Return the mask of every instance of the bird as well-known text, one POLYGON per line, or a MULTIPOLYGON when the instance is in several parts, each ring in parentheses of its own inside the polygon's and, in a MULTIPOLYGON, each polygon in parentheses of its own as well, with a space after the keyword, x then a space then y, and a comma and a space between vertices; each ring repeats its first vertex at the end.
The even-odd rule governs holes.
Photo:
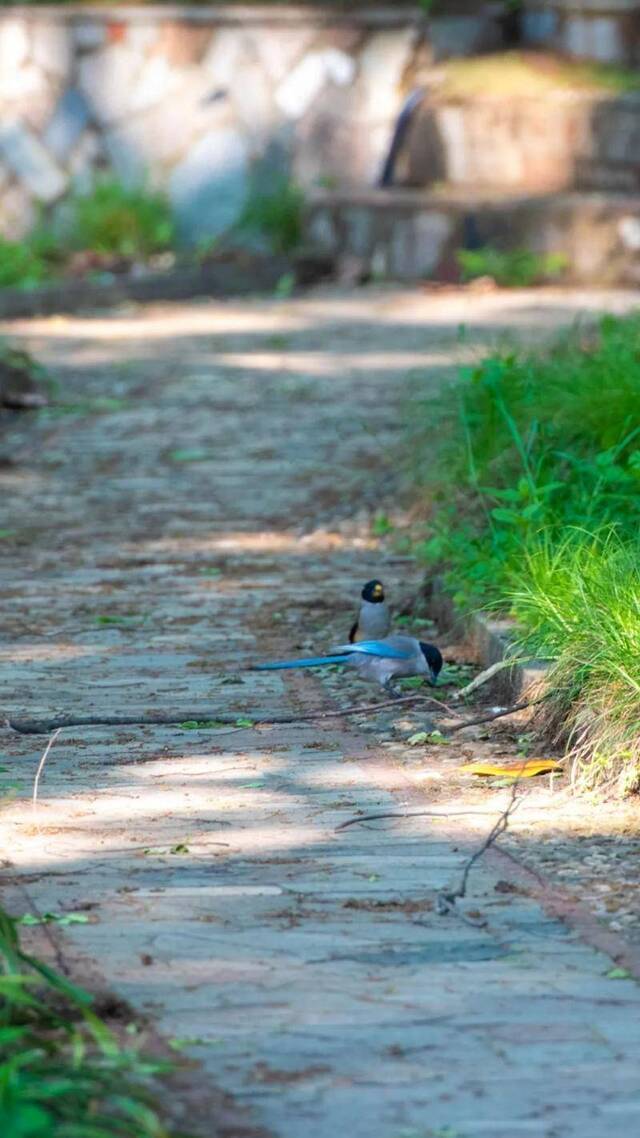
POLYGON ((389 635, 391 627, 391 615, 385 600, 385 595, 382 583, 375 578, 365 584, 361 592, 361 602, 357 618, 349 631, 349 640, 351 644, 366 640, 380 640, 385 638, 389 635))
POLYGON ((354 668, 361 679, 378 683, 390 696, 397 697, 399 693, 393 684, 393 680, 414 676, 423 676, 435 685, 443 664, 442 655, 437 647, 403 634, 395 634, 378 640, 369 640, 340 645, 334 649, 330 655, 258 664, 253 666, 253 670, 267 671, 319 666, 333 664, 341 664, 354 668))

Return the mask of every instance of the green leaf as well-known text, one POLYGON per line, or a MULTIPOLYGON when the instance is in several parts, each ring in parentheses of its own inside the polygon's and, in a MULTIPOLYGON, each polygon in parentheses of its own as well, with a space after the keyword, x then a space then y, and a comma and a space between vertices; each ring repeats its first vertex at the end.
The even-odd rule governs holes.
POLYGON ((189 854, 190 851, 188 846, 184 843, 178 843, 170 848, 170 854, 174 855, 185 854, 189 854))
POLYGON ((631 979, 633 978, 632 974, 627 968, 616 967, 606 972, 606 977, 613 980, 620 980, 631 979))
POLYGON ((250 728, 254 726, 254 721, 250 719, 246 718, 238 718, 235 722, 235 726, 239 728, 250 728))
POLYGON ((169 458, 176 463, 190 463, 206 461, 212 458, 213 456, 210 450, 206 450, 202 448, 185 448, 172 450, 169 454, 169 458))

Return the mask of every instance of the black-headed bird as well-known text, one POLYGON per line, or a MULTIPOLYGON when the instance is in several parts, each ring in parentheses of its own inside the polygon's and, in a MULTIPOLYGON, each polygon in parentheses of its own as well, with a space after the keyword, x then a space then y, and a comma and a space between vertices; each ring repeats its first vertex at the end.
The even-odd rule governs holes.
POLYGON ((351 628, 348 639, 351 644, 368 640, 380 640, 385 638, 389 635, 391 627, 391 617, 389 609, 386 603, 383 585, 379 580, 375 579, 365 583, 361 593, 361 602, 357 618, 351 628))
POLYGON ((378 640, 369 640, 338 646, 330 655, 254 665, 254 670, 280 670, 336 664, 342 664, 354 669, 361 679, 378 683, 392 696, 399 694, 392 684, 394 680, 415 676, 423 676, 431 683, 435 685, 443 663, 441 654, 436 646, 419 641, 414 637, 398 634, 378 640))

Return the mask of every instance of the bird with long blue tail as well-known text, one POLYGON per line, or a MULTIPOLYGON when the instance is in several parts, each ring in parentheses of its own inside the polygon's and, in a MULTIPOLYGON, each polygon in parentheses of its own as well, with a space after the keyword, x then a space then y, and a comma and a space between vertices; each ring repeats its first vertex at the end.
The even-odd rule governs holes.
POLYGON ((443 664, 441 653, 437 647, 406 635, 396 634, 377 640, 369 640, 337 646, 329 655, 266 663, 254 665, 254 670, 266 671, 313 667, 336 664, 354 669, 361 679, 380 684, 388 694, 396 697, 399 693, 394 686, 394 680, 422 675, 431 684, 435 685, 443 664))

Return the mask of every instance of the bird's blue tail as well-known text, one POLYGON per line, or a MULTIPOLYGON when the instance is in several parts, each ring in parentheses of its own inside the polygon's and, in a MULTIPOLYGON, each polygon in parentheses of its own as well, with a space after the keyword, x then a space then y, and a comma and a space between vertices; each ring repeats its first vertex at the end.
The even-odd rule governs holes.
POLYGON ((344 654, 320 657, 306 658, 295 660, 258 664, 253 666, 252 670, 279 670, 318 666, 330 664, 338 664, 346 662, 346 653, 344 654))

